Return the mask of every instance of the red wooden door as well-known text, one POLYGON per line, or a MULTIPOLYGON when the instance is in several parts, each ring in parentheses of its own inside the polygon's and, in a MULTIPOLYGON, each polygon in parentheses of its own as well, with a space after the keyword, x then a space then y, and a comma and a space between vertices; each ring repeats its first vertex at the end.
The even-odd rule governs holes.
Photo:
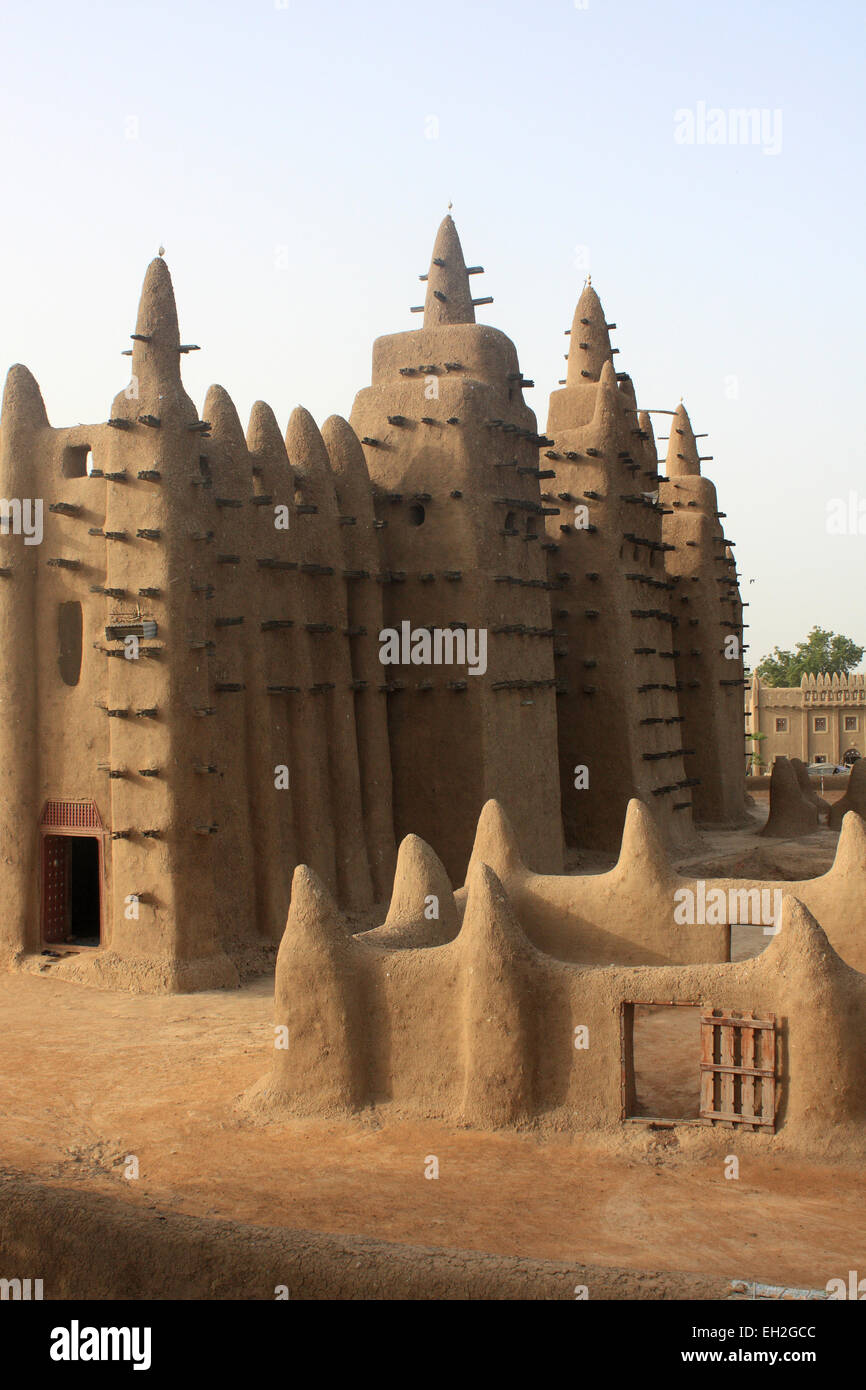
POLYGON ((68 837, 45 834, 43 841, 43 941, 47 943, 65 942, 68 932, 68 878, 69 852, 68 837))

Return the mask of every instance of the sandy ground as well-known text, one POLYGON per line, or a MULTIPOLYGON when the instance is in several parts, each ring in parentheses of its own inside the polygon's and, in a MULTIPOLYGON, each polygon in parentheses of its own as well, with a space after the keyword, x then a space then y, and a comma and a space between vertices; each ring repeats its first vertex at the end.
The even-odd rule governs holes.
MULTIPOLYGON (((237 991, 166 997, 104 993, 35 974, 10 973, 0 977, 4 1046, 0 1060, 0 1166, 56 1184, 115 1194, 138 1207, 331 1233, 375 1236, 384 1240, 640 1269, 699 1272, 818 1288, 852 1268, 866 1268, 866 1208, 863 1179, 856 1169, 823 1167, 782 1157, 763 1136, 725 1133, 722 1149, 701 1125, 674 1131, 630 1123, 616 1147, 572 1136, 473 1132, 436 1123, 397 1122, 371 1111, 361 1123, 288 1122, 259 1127, 234 1106, 239 1095, 266 1071, 271 1044, 272 981, 260 979, 237 991), (724 1177, 724 1152, 742 1155, 739 1180, 724 1177), (429 1155, 439 1158, 439 1180, 424 1178, 429 1155), (139 1177, 128 1178, 130 1155, 137 1160, 139 1177)), ((683 1010, 654 1010, 636 1026, 638 1095, 647 1114, 694 1096, 694 1015, 683 1010)), ((705 860, 769 856, 776 869, 790 863, 803 876, 804 853, 817 873, 828 867, 835 844, 756 841, 753 835, 734 832, 709 838, 705 860)), ((759 931, 737 947, 744 956, 762 945, 759 931)))
POLYGON ((271 1040, 270 984, 262 981, 239 991, 183 997, 118 996, 23 974, 0 979, 0 1004, 7 1030, 2 1060, 0 1142, 3 1166, 59 1183, 112 1192, 135 1204, 267 1225, 376 1236, 384 1240, 647 1269, 679 1270, 822 1288, 829 1277, 866 1265, 866 1204, 858 1171, 790 1163, 760 1144, 731 1136, 730 1149, 743 1155, 740 1180, 726 1180, 721 1152, 682 1152, 675 1133, 630 1126, 625 1148, 617 1151, 567 1137, 475 1133, 434 1123, 292 1123, 258 1129, 232 1111, 234 1098, 264 1072, 271 1040), (129 1155, 137 1156, 140 1177, 127 1181, 123 1167, 129 1155), (423 1177, 429 1154, 439 1158, 439 1180, 423 1177))

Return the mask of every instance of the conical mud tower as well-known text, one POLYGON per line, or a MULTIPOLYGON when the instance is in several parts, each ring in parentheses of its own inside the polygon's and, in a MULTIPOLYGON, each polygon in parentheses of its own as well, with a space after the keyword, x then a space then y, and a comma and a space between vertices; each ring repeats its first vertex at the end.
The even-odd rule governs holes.
POLYGON ((385 628, 402 638, 398 661, 381 666, 381 683, 386 692, 397 834, 417 833, 435 845, 453 881, 463 881, 480 807, 492 795, 504 802, 538 863, 556 868, 561 862, 556 755, 556 717, 550 610, 544 552, 543 505, 539 494, 536 419, 523 399, 523 380, 513 343, 498 330, 476 323, 469 277, 480 267, 467 268, 453 221, 447 216, 438 232, 429 269, 421 329, 379 339, 374 345, 372 385, 356 397, 350 422, 362 442, 371 479, 384 559, 381 575, 385 628), (484 660, 438 660, 423 648, 438 634, 444 656, 483 641, 484 660))
POLYGON ((580 296, 568 338, 568 374, 562 388, 551 395, 547 428, 556 443, 542 451, 541 466, 553 476, 548 495, 561 509, 547 520, 559 690, 559 753, 563 816, 567 841, 612 850, 619 845, 628 800, 635 795, 650 804, 668 842, 685 846, 693 841, 691 779, 686 775, 683 717, 679 709, 670 579, 665 572, 664 555, 670 544, 662 540, 658 466, 649 418, 638 415, 631 379, 615 372, 608 325, 597 293, 589 284, 580 296))
POLYGON ((667 573, 674 583, 670 601, 675 619, 675 666, 681 715, 686 774, 693 785, 692 794, 695 819, 707 823, 737 825, 745 820, 745 751, 742 706, 744 675, 741 608, 735 563, 721 525, 715 487, 702 475, 697 444, 686 409, 681 402, 672 418, 665 470, 668 479, 660 486, 660 500, 665 509, 662 529, 667 573))

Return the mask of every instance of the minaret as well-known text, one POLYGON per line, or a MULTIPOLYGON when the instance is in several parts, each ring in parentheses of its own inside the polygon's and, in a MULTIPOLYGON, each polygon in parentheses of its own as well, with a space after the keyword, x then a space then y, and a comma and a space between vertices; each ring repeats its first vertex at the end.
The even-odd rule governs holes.
POLYGON ((209 431, 184 390, 180 374, 181 345, 171 279, 165 262, 159 257, 148 266, 133 337, 131 386, 116 396, 98 460, 106 481, 104 610, 111 773, 112 874, 111 951, 165 977, 167 988, 190 989, 233 983, 238 978, 219 941, 214 885, 215 864, 220 854, 220 802, 217 767, 234 753, 221 739, 219 707, 212 693, 208 656, 216 569, 208 539, 211 521, 207 448, 201 436, 209 431), (136 657, 126 660, 124 639, 128 633, 140 634, 136 657), (139 899, 137 915, 129 911, 131 898, 139 899))
POLYGON ((578 301, 569 336, 567 379, 550 397, 548 432, 556 442, 542 450, 541 463, 554 477, 544 498, 561 505, 561 514, 548 517, 549 563, 557 656, 560 776, 566 840, 612 851, 619 847, 628 800, 636 796, 649 804, 668 843, 685 846, 694 839, 677 699, 669 580, 664 571, 656 452, 648 416, 638 416, 632 380, 615 370, 608 323, 597 292, 588 282, 578 301))
POLYGON ((372 386, 357 395, 350 420, 364 447, 384 556, 381 575, 385 631, 447 633, 458 655, 463 628, 487 641, 486 670, 473 675, 468 661, 431 663, 421 637, 415 646, 416 660, 380 666, 379 697, 387 701, 397 839, 414 832, 436 846, 454 883, 463 881, 480 809, 492 795, 502 801, 520 832, 534 867, 561 864, 555 736, 555 691, 537 451, 540 440, 513 344, 502 332, 475 322, 475 305, 469 279, 482 268, 466 266, 453 220, 446 216, 439 229, 426 282, 422 328, 380 339, 374 344, 372 386))
POLYGON ((701 475, 701 460, 688 413, 681 401, 672 417, 666 463, 667 481, 661 485, 661 497, 666 509, 662 535, 671 548, 665 552, 666 570, 675 585, 672 597, 675 618, 676 669, 683 728, 687 774, 694 782, 692 793, 696 819, 704 823, 736 825, 743 823, 745 811, 745 751, 743 708, 743 663, 740 620, 735 608, 739 596, 720 520, 715 486, 701 475))

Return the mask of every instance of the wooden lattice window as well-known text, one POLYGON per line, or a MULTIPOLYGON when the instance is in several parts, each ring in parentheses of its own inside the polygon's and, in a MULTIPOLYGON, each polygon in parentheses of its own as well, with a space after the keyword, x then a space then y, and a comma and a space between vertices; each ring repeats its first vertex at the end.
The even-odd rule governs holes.
POLYGON ((84 800, 79 801, 68 799, 47 801, 40 822, 41 830, 92 831, 101 831, 103 827, 95 802, 84 800))
POLYGON ((750 1125, 755 1129, 774 1129, 776 1093, 776 1026, 774 1014, 759 1019, 749 1014, 738 1016, 715 1010, 701 1015, 701 1094, 700 1117, 706 1122, 750 1125))

